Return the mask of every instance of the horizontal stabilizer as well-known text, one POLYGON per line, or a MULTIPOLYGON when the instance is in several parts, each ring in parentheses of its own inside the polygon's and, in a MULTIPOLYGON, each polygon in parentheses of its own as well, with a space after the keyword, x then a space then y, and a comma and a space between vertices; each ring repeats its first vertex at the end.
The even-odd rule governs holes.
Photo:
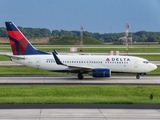
POLYGON ((14 59, 25 59, 25 56, 17 55, 7 54, 5 55, 14 59))

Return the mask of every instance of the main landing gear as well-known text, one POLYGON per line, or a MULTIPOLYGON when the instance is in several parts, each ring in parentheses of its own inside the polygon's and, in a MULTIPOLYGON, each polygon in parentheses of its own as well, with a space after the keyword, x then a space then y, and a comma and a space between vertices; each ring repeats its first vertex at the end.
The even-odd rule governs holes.
POLYGON ((140 79, 140 75, 139 72, 136 76, 137 79, 140 79))
POLYGON ((82 80, 83 78, 83 77, 82 73, 79 73, 77 77, 78 77, 79 80, 82 80))

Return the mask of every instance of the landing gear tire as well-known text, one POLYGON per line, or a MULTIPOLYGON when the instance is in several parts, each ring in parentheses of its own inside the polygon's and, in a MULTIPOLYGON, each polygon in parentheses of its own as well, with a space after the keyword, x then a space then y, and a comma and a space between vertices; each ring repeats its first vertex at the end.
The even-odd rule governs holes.
POLYGON ((78 79, 81 80, 83 79, 83 76, 80 72, 78 75, 78 79))
POLYGON ((140 79, 140 74, 137 74, 136 77, 138 79, 140 79))

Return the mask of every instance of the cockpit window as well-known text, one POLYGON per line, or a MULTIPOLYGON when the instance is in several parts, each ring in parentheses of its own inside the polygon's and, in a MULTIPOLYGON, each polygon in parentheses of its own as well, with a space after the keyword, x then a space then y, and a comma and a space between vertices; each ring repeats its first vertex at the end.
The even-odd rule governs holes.
POLYGON ((150 62, 146 61, 143 61, 143 63, 148 64, 150 62))

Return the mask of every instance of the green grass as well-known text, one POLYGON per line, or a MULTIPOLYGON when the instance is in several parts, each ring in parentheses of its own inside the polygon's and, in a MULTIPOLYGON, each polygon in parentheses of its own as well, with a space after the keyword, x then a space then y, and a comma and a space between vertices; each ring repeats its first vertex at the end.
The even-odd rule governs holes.
POLYGON ((112 104, 160 104, 160 87, 158 86, 0 86, 0 104, 62 104, 112 104), (151 91, 154 97, 153 100, 150 100, 149 97, 151 91))
MULTIPOLYGON (((106 48, 101 48, 101 45, 97 45, 98 46, 90 46, 93 47, 97 47, 99 46, 99 48, 83 48, 82 52, 83 51, 84 52, 88 52, 93 53, 93 52, 97 53, 101 52, 103 53, 107 53, 111 51, 115 51, 126 52, 126 48, 125 47, 123 48, 118 48, 118 45, 117 47, 112 45, 110 46, 107 45, 106 48), (111 48, 112 47, 114 48, 111 48)), ((48 52, 52 52, 54 48, 55 49, 59 52, 68 52, 70 47, 73 47, 73 45, 63 46, 63 48, 62 46, 58 47, 60 46, 54 46, 48 45, 47 47, 45 44, 43 48, 43 44, 42 46, 37 46, 36 48, 40 50, 48 52), (62 48, 61 48, 59 47, 62 47, 62 48)), ((159 53, 160 51, 160 49, 158 47, 154 47, 155 46, 151 47, 137 47, 129 48, 129 52, 132 53, 134 52, 139 53, 139 52, 146 53, 150 53, 154 52, 159 53)), ((11 48, 9 47, 2 47, 1 46, 0 51, 11 51, 11 48)), ((78 48, 78 51, 80 51, 80 48, 78 48)), ((81 46, 76 46, 79 47, 81 46)), ((119 46, 122 47, 124 46, 119 46)), ((103 47, 105 47, 104 45, 103 47)))
POLYGON ((10 57, 4 55, 0 55, 0 61, 10 61, 10 57))
MULTIPOLYGON (((58 38, 54 38, 54 37, 49 39, 49 44, 58 45, 79 45, 80 43, 80 37, 67 36, 65 37, 61 37, 57 39, 58 38)), ((91 37, 83 37, 83 45, 103 45, 104 43, 104 42, 97 40, 91 37)))
MULTIPOLYGON (((124 48, 109 48, 105 47, 107 48, 83 48, 82 51, 83 52, 98 53, 107 53, 111 51, 120 51, 120 53, 125 53, 126 51, 126 49, 124 48)), ((134 53, 132 52, 138 53, 142 53, 140 52, 145 53, 155 53, 153 52, 158 53, 160 52, 160 49, 156 48, 129 48, 129 53, 134 53)), ((59 52, 68 52, 69 50, 69 48, 56 48, 58 49, 54 48, 53 49, 51 48, 38 48, 43 51, 52 52, 53 50, 54 49, 55 49, 59 52)), ((78 48, 77 51, 80 51, 80 48, 78 48)))
POLYGON ((157 68, 157 69, 146 74, 149 75, 160 75, 160 67, 157 68))
MULTIPOLYGON (((23 66, 25 67, 21 66, 23 67, 16 66, 18 67, 0 67, 0 76, 5 75, 51 75, 55 74, 55 72, 51 72, 47 71, 34 68, 27 67, 23 66)), ((59 74, 61 74, 60 72, 59 74)))
POLYGON ((135 56, 139 57, 144 58, 150 61, 160 61, 160 55, 154 55, 148 54, 150 55, 128 55, 131 56, 135 56))

